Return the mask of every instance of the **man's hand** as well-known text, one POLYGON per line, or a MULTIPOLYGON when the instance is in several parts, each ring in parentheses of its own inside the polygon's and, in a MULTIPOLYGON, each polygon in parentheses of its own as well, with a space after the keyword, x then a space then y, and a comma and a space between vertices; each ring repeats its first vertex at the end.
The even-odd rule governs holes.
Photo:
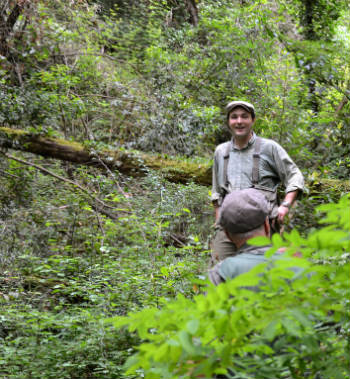
POLYGON ((289 208, 285 206, 281 205, 280 207, 279 205, 278 212, 278 220, 280 224, 283 224, 284 220, 285 217, 289 210, 289 208))
POLYGON ((220 207, 216 206, 218 207, 215 207, 215 221, 216 223, 219 219, 220 213, 220 207))
POLYGON ((283 201, 279 207, 278 210, 278 220, 281 225, 283 224, 285 216, 289 211, 290 208, 293 204, 296 198, 297 198, 298 190, 296 190, 287 193, 283 201))

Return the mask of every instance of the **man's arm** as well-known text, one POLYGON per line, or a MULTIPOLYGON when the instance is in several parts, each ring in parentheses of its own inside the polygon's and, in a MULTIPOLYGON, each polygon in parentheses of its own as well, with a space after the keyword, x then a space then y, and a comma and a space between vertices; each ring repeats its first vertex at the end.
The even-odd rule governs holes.
POLYGON ((219 180, 218 175, 219 167, 218 169, 219 163, 219 156, 218 158, 219 152, 217 148, 215 151, 212 172, 212 191, 211 198, 215 211, 215 221, 217 221, 219 216, 219 212, 220 206, 222 199, 220 191, 219 180))
POLYGON ((282 224, 285 217, 291 207, 296 199, 303 193, 304 189, 304 180, 303 176, 301 172, 294 162, 289 156, 287 152, 278 144, 274 142, 274 147, 272 151, 276 164, 276 168, 280 178, 282 182, 285 187, 286 193, 285 197, 278 209, 278 221, 282 224))

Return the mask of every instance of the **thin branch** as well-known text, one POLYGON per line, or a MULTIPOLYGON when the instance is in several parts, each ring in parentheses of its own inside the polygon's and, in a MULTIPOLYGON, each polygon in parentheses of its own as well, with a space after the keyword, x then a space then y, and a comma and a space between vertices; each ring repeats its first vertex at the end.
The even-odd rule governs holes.
POLYGON ((112 207, 106 204, 101 200, 97 197, 93 195, 90 191, 79 184, 69 179, 65 178, 50 171, 41 166, 21 159, 13 156, 4 152, 0 153, 9 159, 10 159, 26 165, 32 167, 33 167, 44 173, 64 182, 74 186, 75 187, 79 189, 86 194, 95 201, 104 207, 112 209, 114 209, 114 207, 112 207))
POLYGON ((177 238, 174 234, 170 234, 170 238, 172 239, 180 245, 182 247, 187 245, 182 241, 177 238))
MULTIPOLYGON (((115 180, 115 175, 99 156, 97 154, 97 159, 99 160, 101 164, 111 176, 119 191, 123 195, 126 200, 126 202, 130 209, 133 209, 132 205, 127 199, 127 195, 123 190, 119 184, 118 181, 115 180)), ((135 221, 139 226, 139 230, 145 242, 149 241, 148 240, 146 235, 143 230, 143 229, 139 223, 138 219, 136 217, 135 221)))
POLYGON ((12 177, 18 179, 20 179, 17 175, 11 174, 7 172, 4 170, 0 169, 0 174, 2 174, 4 176, 12 177))
POLYGON ((337 107, 335 114, 337 117, 338 115, 346 104, 350 101, 349 100, 344 94, 343 98, 340 103, 337 107))

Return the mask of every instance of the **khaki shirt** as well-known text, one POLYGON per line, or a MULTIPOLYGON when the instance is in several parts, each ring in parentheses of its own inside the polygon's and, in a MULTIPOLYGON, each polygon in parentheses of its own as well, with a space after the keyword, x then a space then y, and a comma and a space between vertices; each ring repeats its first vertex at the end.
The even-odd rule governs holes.
MULTIPOLYGON (((241 150, 235 147, 233 139, 217 146, 214 156, 212 188, 211 200, 216 201, 221 205, 224 195, 233 191, 253 187, 252 176, 254 146, 256 139, 255 132, 247 145, 241 150), (227 169, 228 186, 225 185, 224 164, 224 157, 226 153, 228 145, 230 145, 230 151, 227 169)), ((277 188, 281 182, 284 185, 286 193, 297 190, 304 191, 304 181, 302 173, 284 149, 279 144, 274 141, 269 139, 261 138, 260 156, 259 165, 259 181, 255 188, 262 190, 267 198, 271 202, 270 217, 272 218, 277 216, 277 198, 276 196, 277 188)))

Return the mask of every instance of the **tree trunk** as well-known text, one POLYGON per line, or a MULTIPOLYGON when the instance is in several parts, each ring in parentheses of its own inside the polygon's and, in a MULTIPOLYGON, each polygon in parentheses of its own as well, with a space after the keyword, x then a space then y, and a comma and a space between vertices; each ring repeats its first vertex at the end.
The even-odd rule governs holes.
POLYGON ((13 8, 6 19, 6 9, 5 5, 0 11, 0 54, 8 58, 9 54, 9 50, 7 42, 7 39, 13 31, 14 26, 18 19, 21 13, 21 7, 16 3, 13 8))
POLYGON ((193 26, 197 26, 199 17, 198 16, 198 9, 195 0, 186 0, 186 3, 188 11, 190 15, 190 22, 193 26))

